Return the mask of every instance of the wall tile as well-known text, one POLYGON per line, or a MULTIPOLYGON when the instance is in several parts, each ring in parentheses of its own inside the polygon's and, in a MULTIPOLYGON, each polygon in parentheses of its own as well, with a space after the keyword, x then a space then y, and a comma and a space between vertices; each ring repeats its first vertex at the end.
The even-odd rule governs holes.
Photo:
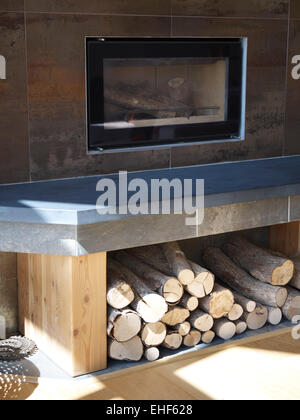
POLYGON ((298 0, 290 0, 291 2, 291 18, 294 19, 300 19, 300 1, 298 0))
POLYGON ((102 0, 26 0, 26 11, 58 12, 87 13, 119 14, 159 15, 171 15, 171 0, 102 0))
MULTIPOLYGON (((209 0, 173 0, 173 14, 179 16, 199 16, 222 17, 249 17, 272 18, 287 18, 289 10, 289 0, 209 0)), ((299 0, 293 0, 297 2, 299 0)))
POLYGON ((177 166, 217 162, 232 160, 240 160, 281 156, 283 151, 284 129, 286 61, 287 23, 283 21, 273 20, 216 19, 186 18, 175 18, 173 22, 173 36, 248 37, 248 56, 246 134, 246 140, 242 142, 226 142, 197 145, 190 147, 177 147, 172 150, 172 166, 177 166))
POLYGON ((285 151, 286 155, 300 154, 300 113, 299 109, 300 97, 300 79, 298 80, 293 79, 292 74, 293 65, 292 60, 293 56, 300 55, 300 20, 292 20, 290 26, 289 60, 288 69, 287 97, 286 118, 286 128, 285 151))
POLYGON ((53 15, 29 14, 27 27, 28 41, 29 89, 30 113, 30 132, 32 180, 66 177, 112 172, 124 169, 129 170, 138 170, 168 167, 170 154, 168 150, 160 151, 141 151, 137 153, 125 153, 87 156, 86 152, 85 117, 86 108, 85 93, 85 36, 105 35, 136 36, 169 36, 171 19, 160 17, 123 17, 79 15, 53 15))
POLYGON ((23 11, 24 9, 24 0, 0 0, 0 11, 23 11))
POLYGON ((18 13, 0 13, 0 54, 6 58, 7 80, 0 80, 0 143, 1 147, 0 158, 0 183, 6 183, 24 181, 29 180, 28 131, 27 99, 26 80, 25 50, 24 31, 24 14, 18 13))

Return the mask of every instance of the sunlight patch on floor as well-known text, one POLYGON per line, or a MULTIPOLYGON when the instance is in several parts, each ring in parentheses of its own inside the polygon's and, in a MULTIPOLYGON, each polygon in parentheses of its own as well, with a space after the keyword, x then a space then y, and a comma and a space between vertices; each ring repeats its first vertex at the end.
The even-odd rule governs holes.
POLYGON ((242 347, 226 350, 209 356, 197 361, 187 364, 183 367, 176 368, 176 365, 170 365, 168 369, 169 374, 173 370, 173 374, 182 381, 184 381, 195 389, 206 394, 213 399, 222 400, 232 399, 232 398, 240 400, 245 399, 272 399, 272 396, 279 395, 285 399, 300 398, 300 371, 299 354, 287 353, 242 347))

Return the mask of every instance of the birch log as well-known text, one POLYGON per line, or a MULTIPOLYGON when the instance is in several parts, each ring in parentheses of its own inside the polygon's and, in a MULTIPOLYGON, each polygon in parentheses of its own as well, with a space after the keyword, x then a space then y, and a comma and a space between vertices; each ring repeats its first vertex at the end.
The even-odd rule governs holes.
POLYGON ((177 242, 172 242, 170 243, 166 243, 162 245, 163 252, 174 274, 179 280, 183 285, 189 285, 195 280, 195 276, 193 271, 184 253, 177 242))
POLYGON ((187 293, 185 293, 180 302, 179 305, 184 308, 189 310, 191 312, 197 309, 199 305, 199 299, 194 296, 192 296, 187 293))
POLYGON ((133 301, 135 296, 133 291, 129 284, 124 280, 123 276, 112 268, 108 267, 108 271, 107 282, 108 280, 107 302, 110 306, 116 309, 121 309, 125 308, 130 305, 133 301))
POLYGON ((180 348, 182 344, 183 340, 183 338, 180 334, 172 332, 169 332, 166 337, 162 345, 164 347, 169 349, 176 350, 180 348))
POLYGON ((152 362, 158 360, 160 356, 160 350, 156 347, 151 347, 146 349, 145 348, 144 357, 150 362, 152 362))
POLYGON ((126 342, 121 342, 121 343, 111 339, 109 339, 108 346, 108 354, 111 359, 125 361, 138 361, 142 359, 144 352, 144 347, 140 338, 137 336, 126 342))
POLYGON ((234 303, 234 297, 232 293, 229 289, 223 287, 215 283, 215 288, 213 293, 211 295, 199 300, 199 308, 205 312, 210 314, 214 319, 219 319, 223 317, 228 315, 228 313, 232 310, 234 303))
POLYGON ((256 302, 233 291, 235 302, 241 306, 242 307, 244 311, 250 313, 254 311, 257 305, 256 302))
POLYGON ((223 250, 235 263, 239 265, 255 278, 263 282, 276 286, 285 286, 290 282, 294 274, 294 264, 292 260, 287 258, 276 255, 271 251, 259 247, 253 244, 241 236, 234 236, 229 242, 224 245, 223 250))
POLYGON ((266 307, 258 305, 256 308, 252 313, 244 313, 242 317, 241 316, 241 320, 247 323, 247 327, 251 330, 257 330, 263 328, 266 324, 268 320, 268 311, 266 307))
POLYGON ((168 306, 164 298, 158 294, 153 292, 143 281, 130 270, 126 267, 116 261, 110 259, 107 263, 123 276, 130 285, 134 291, 135 295, 135 299, 131 304, 132 308, 140 315, 145 322, 149 322, 151 323, 160 321, 168 310, 168 306))
POLYGON ((300 292, 290 287, 287 287, 288 295, 288 297, 285 304, 282 309, 282 311, 284 315, 288 320, 292 321, 295 316, 299 316, 300 314, 300 292))
POLYGON ((268 312, 268 322, 272 325, 276 326, 280 324, 283 316, 282 311, 280 308, 275 308, 268 306, 266 308, 268 312))
POLYGON ((198 298, 202 298, 208 295, 212 292, 214 288, 215 276, 211 272, 197 264, 189 260, 188 261, 193 271, 195 276, 195 280, 191 283, 185 286, 188 293, 198 298))
POLYGON ((156 322, 158 323, 149 323, 145 324, 143 328, 141 333, 141 337, 142 341, 146 347, 153 347, 161 345, 165 339, 167 332, 167 330, 165 324, 161 322, 156 322))
POLYGON ((142 325, 140 316, 135 312, 128 309, 120 311, 112 308, 108 308, 108 326, 107 330, 108 336, 120 342, 128 341, 134 337, 139 334, 142 325))
POLYGON ((234 323, 236 327, 236 334, 239 335, 240 335, 247 331, 248 327, 246 322, 241 320, 237 320, 239 321, 235 321, 234 323))
POLYGON ((121 251, 114 255, 117 261, 127 267, 144 281, 151 290, 156 291, 163 296, 168 304, 177 304, 181 299, 183 295, 184 291, 183 287, 179 280, 173 276, 168 276, 158 271, 137 258, 129 253, 125 251, 121 251))
POLYGON ((208 344, 212 343, 215 338, 215 334, 213 330, 205 332, 202 335, 201 340, 204 344, 208 344))
POLYGON ((267 305, 275 307, 281 307, 285 304, 287 297, 287 292, 286 288, 274 286, 264 283, 256 279, 239 267, 226 255, 219 248, 209 248, 204 251, 203 259, 205 263, 215 274, 218 277, 226 284, 237 292, 264 305, 267 305))
POLYGON ((196 310, 191 314, 190 318, 190 322, 193 327, 201 332, 206 332, 212 329, 212 328, 214 324, 214 320, 212 316, 207 313, 200 310, 196 310))
POLYGON ((169 326, 175 326, 184 322, 190 317, 190 312, 186 309, 179 307, 172 307, 174 308, 170 308, 168 312, 166 313, 162 319, 162 322, 169 326))
POLYGON ((189 334, 191 330, 191 326, 190 322, 186 321, 182 323, 174 326, 175 327, 170 327, 170 330, 179 334, 184 337, 189 334))
POLYGON ((229 340, 233 338, 235 336, 236 332, 236 328, 235 324, 227 319, 223 318, 215 321, 214 327, 213 329, 217 336, 222 339, 225 340, 229 340))
POLYGON ((183 344, 188 347, 194 347, 198 345, 200 343, 201 339, 201 334, 199 331, 195 330, 191 330, 189 334, 185 336, 183 340, 183 344))
POLYGON ((229 313, 228 312, 227 318, 231 321, 235 321, 239 320, 242 316, 244 312, 242 306, 236 303, 233 306, 233 307, 229 313))

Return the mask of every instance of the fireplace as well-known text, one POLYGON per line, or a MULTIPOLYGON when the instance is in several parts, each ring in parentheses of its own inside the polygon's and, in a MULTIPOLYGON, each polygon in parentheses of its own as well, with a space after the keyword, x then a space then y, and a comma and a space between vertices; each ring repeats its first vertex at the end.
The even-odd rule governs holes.
POLYGON ((87 38, 87 112, 89 149, 100 151, 194 143, 204 141, 229 140, 244 140, 244 134, 246 58, 247 40, 238 38, 220 39, 215 38, 167 39, 87 38))

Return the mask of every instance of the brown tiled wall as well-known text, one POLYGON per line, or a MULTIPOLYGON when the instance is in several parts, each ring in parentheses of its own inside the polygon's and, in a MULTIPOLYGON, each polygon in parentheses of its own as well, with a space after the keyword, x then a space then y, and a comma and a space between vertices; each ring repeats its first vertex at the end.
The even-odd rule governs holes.
POLYGON ((7 81, 0 80, 0 183, 4 183, 108 173, 123 169, 129 171, 206 163, 280 156, 284 154, 300 154, 300 120, 299 116, 300 82, 291 79, 291 57, 300 53, 300 0, 94 0, 0 0, 0 53, 7 58, 7 81), (108 36, 151 36, 158 37, 181 36, 247 36, 249 40, 246 141, 237 143, 215 143, 159 150, 100 155, 87 155, 85 129, 85 75, 84 36, 101 35, 108 36))

